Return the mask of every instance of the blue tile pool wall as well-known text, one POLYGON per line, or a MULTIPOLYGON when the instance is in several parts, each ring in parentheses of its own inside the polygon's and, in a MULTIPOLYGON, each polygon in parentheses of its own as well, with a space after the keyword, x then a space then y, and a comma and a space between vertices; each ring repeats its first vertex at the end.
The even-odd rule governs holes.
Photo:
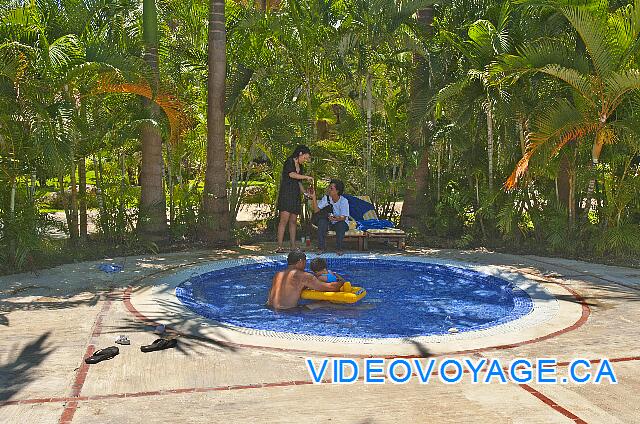
POLYGON ((264 306, 273 274, 286 267, 286 260, 228 267, 194 276, 177 286, 176 294, 182 303, 194 312, 218 322, 246 328, 310 335, 361 338, 397 338, 447 334, 452 327, 462 332, 485 329, 517 319, 531 312, 534 303, 526 293, 506 280, 459 267, 418 262, 357 258, 327 258, 328 268, 345 276, 353 285, 366 287, 368 294, 362 301, 354 305, 331 305, 311 311, 274 312, 264 306))

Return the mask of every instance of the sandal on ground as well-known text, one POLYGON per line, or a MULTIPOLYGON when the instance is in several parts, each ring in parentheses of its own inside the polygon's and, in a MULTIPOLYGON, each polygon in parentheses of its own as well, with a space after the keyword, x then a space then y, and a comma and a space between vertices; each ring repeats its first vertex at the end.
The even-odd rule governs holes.
POLYGON ((275 250, 275 253, 288 253, 288 250, 282 247, 280 247, 275 250))
POLYGON ((112 359, 114 357, 119 354, 119 349, 115 346, 111 346, 94 352, 92 356, 85 358, 85 363, 90 364, 94 364, 100 362, 104 360, 112 359))
POLYGON ((115 343, 123 345, 130 345, 130 341, 128 337, 125 335, 120 335, 115 341, 115 343))
POLYGON ((155 340, 151 345, 141 346, 140 350, 143 352, 150 352, 155 351, 162 350, 175 347, 177 344, 177 339, 164 339, 160 338, 155 340))

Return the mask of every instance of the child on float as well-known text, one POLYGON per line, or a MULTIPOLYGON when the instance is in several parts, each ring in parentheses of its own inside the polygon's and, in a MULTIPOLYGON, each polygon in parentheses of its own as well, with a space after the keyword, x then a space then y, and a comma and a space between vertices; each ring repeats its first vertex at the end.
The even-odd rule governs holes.
POLYGON ((318 280, 326 283, 339 282, 345 282, 345 279, 340 275, 334 272, 327 269, 327 263, 325 259, 321 258, 314 258, 310 263, 310 268, 318 280))

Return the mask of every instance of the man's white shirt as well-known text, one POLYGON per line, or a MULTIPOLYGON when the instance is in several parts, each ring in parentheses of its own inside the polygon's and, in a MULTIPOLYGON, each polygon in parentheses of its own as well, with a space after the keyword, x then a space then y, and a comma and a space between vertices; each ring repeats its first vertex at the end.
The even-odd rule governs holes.
MULTIPOLYGON (((318 202, 318 207, 321 209, 329 204, 333 205, 333 212, 334 216, 344 216, 348 218, 350 216, 349 205, 348 200, 342 196, 334 203, 330 196, 324 195, 318 202), (329 199, 329 201, 326 200, 329 199)), ((338 221, 332 220, 330 222, 334 223, 338 221)))

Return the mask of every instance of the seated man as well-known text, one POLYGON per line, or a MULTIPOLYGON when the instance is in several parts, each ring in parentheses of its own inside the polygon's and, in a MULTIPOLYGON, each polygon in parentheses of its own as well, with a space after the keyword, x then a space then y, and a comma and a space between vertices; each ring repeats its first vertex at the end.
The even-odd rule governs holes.
POLYGON ((275 309, 288 309, 295 308, 298 304, 302 290, 306 288, 321 291, 339 291, 343 283, 339 282, 329 283, 324 283, 317 279, 315 276, 304 271, 306 264, 306 255, 300 251, 294 251, 289 254, 287 259, 288 265, 286 270, 277 272, 274 277, 272 282, 272 286, 269 293, 267 305, 275 309))
POLYGON ((344 189, 344 185, 342 181, 333 179, 331 181, 327 190, 327 196, 325 196, 319 201, 317 201, 315 191, 311 191, 313 212, 317 212, 328 205, 332 205, 334 211, 326 218, 320 218, 318 225, 318 247, 321 253, 326 249, 326 234, 330 228, 336 232, 336 249, 338 255, 342 254, 342 245, 345 234, 349 228, 347 222, 349 215, 349 204, 347 199, 342 196, 344 189))

